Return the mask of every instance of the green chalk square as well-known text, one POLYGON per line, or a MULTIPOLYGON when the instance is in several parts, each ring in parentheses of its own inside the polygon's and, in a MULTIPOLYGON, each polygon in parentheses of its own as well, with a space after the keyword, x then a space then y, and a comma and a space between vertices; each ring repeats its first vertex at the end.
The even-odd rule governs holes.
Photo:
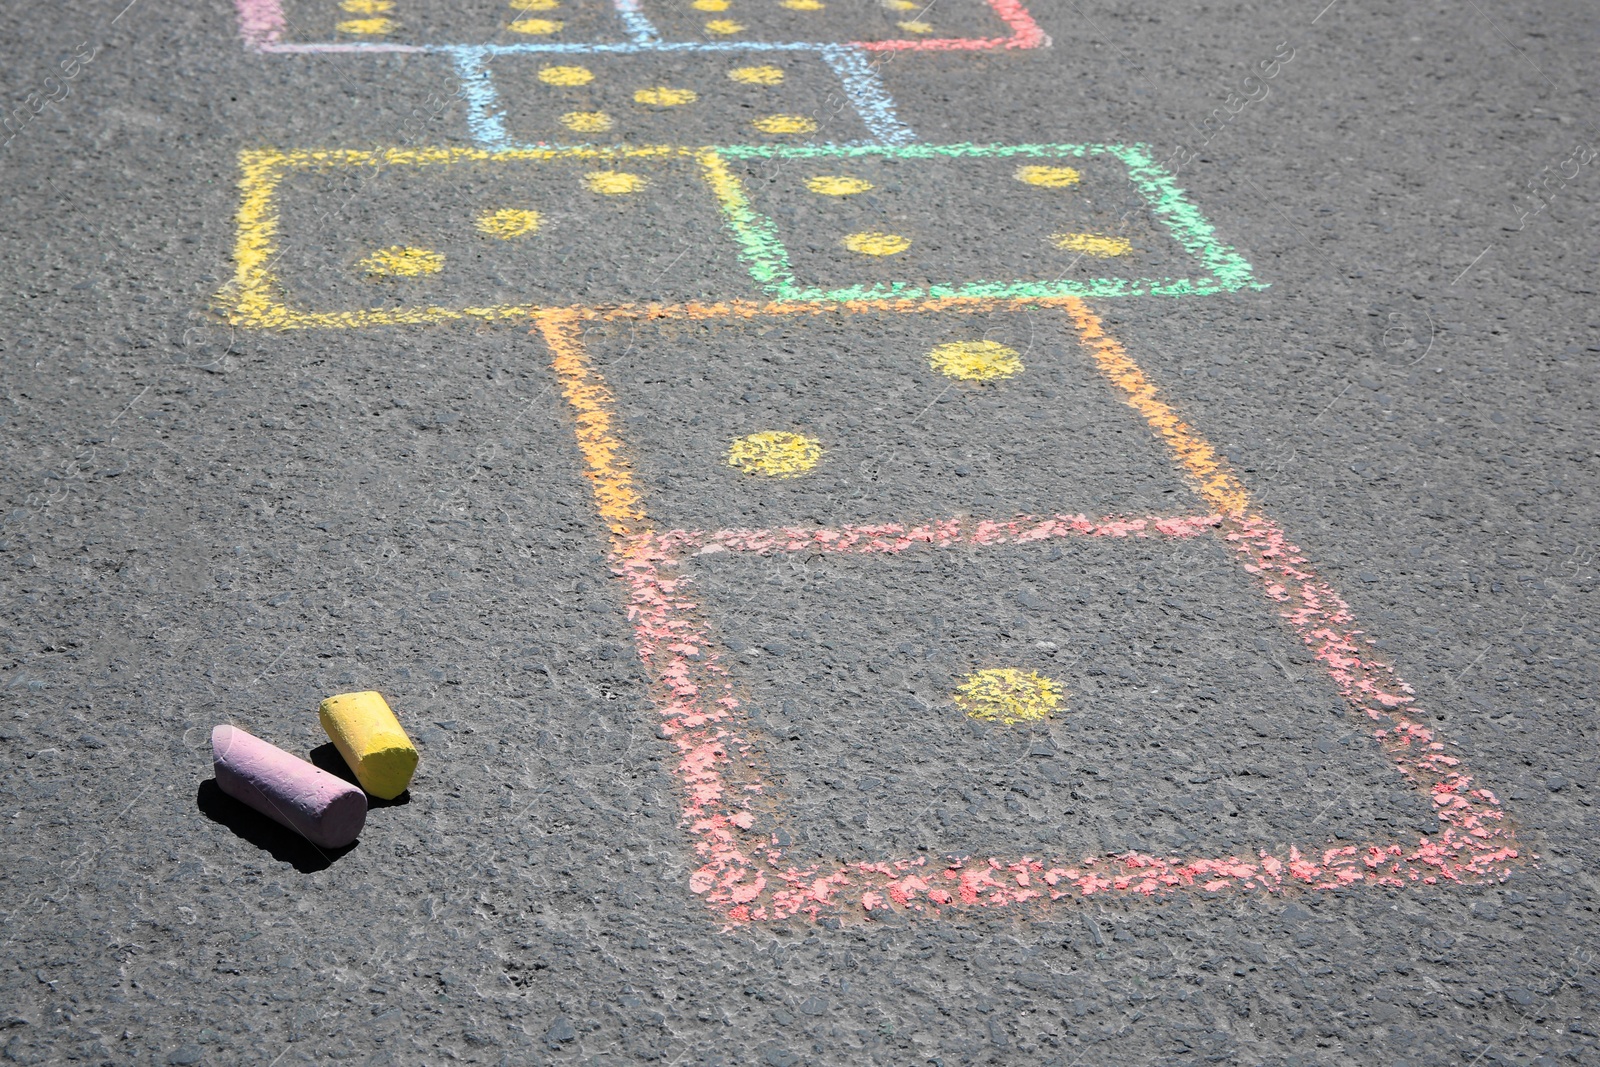
POLYGON ((741 146, 716 148, 735 180, 717 191, 724 216, 753 279, 775 300, 804 302, 960 297, 1007 298, 1201 295, 1261 287, 1241 254, 1218 240, 1214 229, 1143 145, 917 145, 905 146, 741 146), (849 235, 866 232, 906 236, 908 250, 884 257, 852 253, 843 242, 849 235), (1068 234, 1128 240, 1129 252, 1107 258, 1057 246, 1068 234), (1083 177, 1069 187, 1035 186, 1017 179, 1018 169, 1029 166, 1072 168, 1083 177), (856 177, 873 185, 870 191, 843 197, 810 193, 804 182, 820 176, 856 177), (954 166, 977 171, 978 186, 936 181, 933 172, 954 166), (969 278, 938 276, 951 261, 969 263, 969 278))

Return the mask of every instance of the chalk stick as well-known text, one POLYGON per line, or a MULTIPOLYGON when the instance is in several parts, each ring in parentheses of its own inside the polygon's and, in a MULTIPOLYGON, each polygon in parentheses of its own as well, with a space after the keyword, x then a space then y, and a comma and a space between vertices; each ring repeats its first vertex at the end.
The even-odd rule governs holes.
POLYGON ((334 696, 323 700, 319 708, 319 717, 326 732, 367 792, 382 799, 393 799, 405 791, 419 761, 418 752, 381 694, 373 690, 334 696))
POLYGON ((354 842, 363 827, 367 809, 366 795, 349 783, 236 727, 220 724, 211 731, 216 781, 222 791, 324 848, 339 848, 354 842))

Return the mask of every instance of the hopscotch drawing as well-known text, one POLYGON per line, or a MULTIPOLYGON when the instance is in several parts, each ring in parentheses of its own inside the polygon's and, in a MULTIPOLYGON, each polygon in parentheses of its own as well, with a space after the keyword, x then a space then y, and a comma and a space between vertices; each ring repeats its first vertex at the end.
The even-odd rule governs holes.
POLYGON ((441 6, 420 0, 236 0, 245 45, 265 53, 429 53, 448 58, 459 77, 470 147, 242 149, 235 275, 218 300, 234 324, 261 329, 366 329, 473 319, 523 325, 540 340, 567 407, 664 735, 676 749, 684 826, 697 860, 688 888, 730 924, 893 912, 932 917, 974 908, 1050 909, 1090 895, 1225 894, 1503 880, 1523 856, 1497 796, 1475 780, 1338 595, 1108 329, 1095 307, 1114 298, 1186 298, 1265 287, 1143 145, 922 143, 894 104, 876 67, 884 54, 1047 48, 1047 35, 1014 0, 761 0, 517 0, 441 6), (318 206, 357 187, 370 210, 330 214, 318 206))

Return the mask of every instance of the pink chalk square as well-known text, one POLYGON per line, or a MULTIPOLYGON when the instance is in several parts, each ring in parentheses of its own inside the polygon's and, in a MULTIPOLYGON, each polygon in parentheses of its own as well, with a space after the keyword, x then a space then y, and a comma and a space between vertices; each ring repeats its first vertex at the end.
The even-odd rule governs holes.
POLYGON ((662 687, 657 696, 665 732, 679 751, 678 776, 687 795, 684 816, 700 860, 690 887, 731 924, 871 914, 883 909, 929 917, 967 908, 1012 907, 1036 911, 1101 893, 1151 899, 1175 893, 1267 892, 1368 886, 1389 888, 1505 879, 1521 853, 1496 795, 1475 782, 1461 761, 1435 736, 1409 687, 1375 656, 1343 601, 1274 525, 1258 516, 1174 516, 1131 519, 1057 515, 986 521, 960 517, 927 523, 648 533, 627 538, 613 554, 613 570, 628 583, 638 651, 662 687), (913 550, 971 552, 1002 546, 1040 550, 1090 539, 1134 539, 1171 547, 1196 538, 1213 538, 1251 580, 1266 616, 1276 615, 1324 673, 1326 690, 1344 703, 1346 718, 1367 731, 1396 784, 1423 799, 1437 821, 1432 833, 1381 834, 1368 825, 1347 836, 1315 834, 1308 840, 1212 853, 1152 849, 1056 855, 1046 851, 973 847, 953 856, 922 852, 897 858, 803 855, 781 824, 788 802, 775 786, 747 701, 749 691, 694 582, 696 558, 743 552, 773 559, 841 556, 888 560, 913 550))
POLYGON ((1279 848, 1304 840, 1434 834, 1439 828, 1426 798, 1409 788, 1368 731, 1353 729, 1341 693, 1263 605, 1250 575, 1231 565, 1228 546, 1215 536, 1084 536, 956 551, 923 545, 881 554, 720 552, 695 554, 679 568, 721 644, 776 803, 769 817, 794 863, 819 863, 831 856, 962 858, 1032 854, 1078 857, 1120 852, 1209 854, 1279 848), (962 689, 987 677, 1021 686, 1008 703, 974 704, 962 689))

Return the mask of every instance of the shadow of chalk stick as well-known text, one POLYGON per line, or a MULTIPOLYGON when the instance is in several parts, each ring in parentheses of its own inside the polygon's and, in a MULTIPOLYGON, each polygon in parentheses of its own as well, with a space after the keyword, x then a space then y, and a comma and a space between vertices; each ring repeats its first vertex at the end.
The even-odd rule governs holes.
MULTIPOLYGON (((319 768, 359 788, 360 784, 334 744, 330 742, 314 748, 309 754, 309 761, 319 768)), ((411 802, 408 789, 395 798, 386 800, 367 794, 368 811, 393 806, 402 806, 411 802)))
POLYGON ((292 831, 224 793, 214 777, 199 784, 196 797, 196 807, 206 817, 230 830, 237 836, 267 852, 280 862, 290 864, 304 874, 326 869, 358 845, 359 841, 338 849, 326 849, 316 845, 292 831))

